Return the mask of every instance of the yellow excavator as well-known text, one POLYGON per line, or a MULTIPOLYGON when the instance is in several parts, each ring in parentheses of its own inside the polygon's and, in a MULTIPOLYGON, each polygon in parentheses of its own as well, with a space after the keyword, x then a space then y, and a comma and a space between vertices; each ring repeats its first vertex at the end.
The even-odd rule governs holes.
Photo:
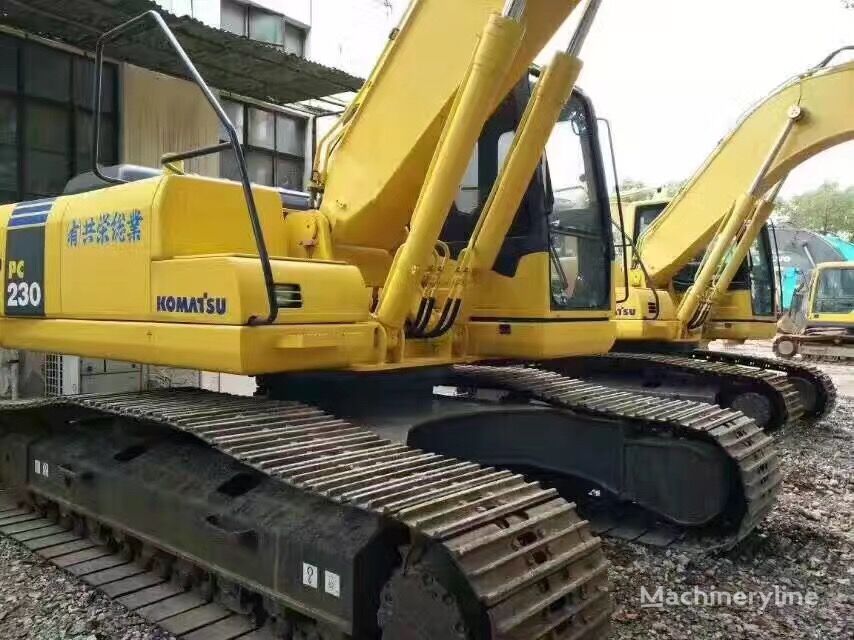
POLYGON ((702 344, 715 339, 771 339, 775 336, 777 316, 772 244, 766 225, 782 182, 795 167, 828 148, 854 138, 854 63, 829 65, 846 48, 834 52, 815 67, 784 84, 750 110, 672 200, 650 200, 617 207, 614 217, 623 221, 627 236, 622 283, 617 282, 617 340, 613 352, 604 357, 581 357, 548 366, 564 374, 663 396, 701 399, 741 410, 769 431, 799 419, 818 420, 831 410, 837 393, 831 379, 816 368, 804 363, 698 349, 702 344))
POLYGON ((773 347, 775 353, 779 358, 790 359, 798 355, 808 358, 826 358, 846 360, 854 358, 854 261, 841 262, 829 262, 816 264, 808 277, 803 278, 796 288, 790 308, 777 325, 781 333, 776 337, 773 347))
POLYGON ((97 41, 92 173, 74 178, 60 197, 0 207, 0 241, 6 290, 0 333, 1 346, 258 376, 259 398, 182 389, 64 397, 4 405, 0 411, 0 480, 22 503, 133 558, 158 559, 177 582, 254 618, 277 638, 597 639, 607 632, 611 607, 600 541, 553 485, 572 482, 576 493, 611 518, 612 533, 658 545, 730 546, 747 536, 773 506, 781 478, 774 443, 752 420, 737 411, 684 399, 665 400, 576 380, 526 363, 608 352, 615 338, 611 221, 593 109, 588 97, 573 88, 581 66, 578 54, 600 2, 590 2, 566 51, 557 54, 535 82, 528 74, 530 63, 579 2, 544 0, 414 0, 361 92, 319 148, 309 195, 250 184, 235 129, 166 24, 152 11, 115 28, 97 41), (220 145, 166 155, 161 169, 98 166, 101 68, 106 43, 145 20, 156 22, 221 121, 229 139, 220 145), (242 180, 235 182, 184 174, 183 160, 225 150, 235 155, 242 180))

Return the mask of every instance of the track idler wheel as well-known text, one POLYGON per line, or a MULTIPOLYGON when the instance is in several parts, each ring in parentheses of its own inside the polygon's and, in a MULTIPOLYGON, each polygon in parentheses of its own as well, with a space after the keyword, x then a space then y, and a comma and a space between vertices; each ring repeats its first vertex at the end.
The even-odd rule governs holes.
POLYGON ((772 408, 770 400, 761 394, 754 392, 744 392, 735 395, 727 405, 731 408, 741 412, 754 420, 759 427, 766 428, 772 420, 772 408))
POLYGON ((789 337, 785 336, 780 336, 773 342, 773 351, 777 357, 784 359, 792 359, 798 352, 798 346, 796 341, 789 337))

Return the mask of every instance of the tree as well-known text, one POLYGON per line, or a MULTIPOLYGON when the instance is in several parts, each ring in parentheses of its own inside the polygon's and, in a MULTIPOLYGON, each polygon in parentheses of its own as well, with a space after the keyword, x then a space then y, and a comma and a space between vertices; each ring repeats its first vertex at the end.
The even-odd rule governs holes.
POLYGON ((826 182, 818 188, 786 200, 781 201, 778 206, 778 214, 794 226, 808 229, 825 234, 838 235, 846 239, 854 238, 854 185, 843 188, 836 182, 826 182))
POLYGON ((621 200, 626 203, 647 200, 653 200, 670 199, 675 196, 684 183, 684 181, 671 181, 657 187, 650 186, 642 181, 626 178, 621 181, 620 188, 621 200))

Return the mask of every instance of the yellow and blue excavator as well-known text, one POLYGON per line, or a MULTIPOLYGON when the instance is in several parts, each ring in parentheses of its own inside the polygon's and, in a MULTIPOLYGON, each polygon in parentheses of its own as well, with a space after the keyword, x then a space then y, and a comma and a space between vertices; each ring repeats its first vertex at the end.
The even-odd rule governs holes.
MULTIPOLYGON (((95 52, 99 70, 109 40, 148 19, 157 23, 223 124, 228 140, 220 145, 166 155, 161 169, 98 166, 99 118, 94 118, 94 171, 73 179, 60 197, 0 207, 0 245, 6 289, 0 332, 0 346, 257 376, 257 398, 181 389, 54 398, 4 405, 0 411, 0 479, 18 501, 133 558, 156 560, 175 582, 253 617, 277 638, 506 639, 602 638, 612 613, 600 540, 555 486, 585 499, 583 509, 610 517, 601 530, 651 544, 723 548, 744 539, 773 506, 781 478, 773 440, 741 412, 687 399, 662 399, 576 380, 528 363, 606 353, 616 338, 612 226, 594 111, 588 98, 573 87, 580 69, 579 52, 600 2, 590 2, 566 51, 557 53, 536 81, 527 73, 534 58, 579 3, 571 0, 414 0, 364 87, 318 149, 310 193, 300 194, 250 184, 236 131, 179 43, 156 13, 145 14, 103 35, 95 52), (203 154, 233 152, 242 178, 240 182, 185 175, 181 162, 203 154)), ((101 74, 96 75, 94 112, 99 115, 101 74)), ((777 169, 759 187, 774 185, 777 169)))
POLYGON ((827 149, 854 137, 854 63, 830 65, 845 47, 771 93, 746 114, 672 200, 650 200, 617 207, 613 216, 624 223, 626 236, 622 282, 617 281, 617 339, 613 352, 604 357, 584 357, 547 365, 557 371, 606 384, 671 397, 702 399, 741 410, 769 430, 800 419, 819 420, 832 409, 836 393, 831 379, 816 368, 804 363, 700 349, 701 345, 715 339, 772 339, 776 332, 777 311, 772 243, 766 224, 783 181, 795 167, 827 149))
POLYGON ((808 358, 825 358, 847 360, 854 358, 854 261, 819 263, 796 287, 790 308, 777 325, 781 333, 776 338, 773 346, 775 354, 780 358, 791 359, 798 355, 808 358))

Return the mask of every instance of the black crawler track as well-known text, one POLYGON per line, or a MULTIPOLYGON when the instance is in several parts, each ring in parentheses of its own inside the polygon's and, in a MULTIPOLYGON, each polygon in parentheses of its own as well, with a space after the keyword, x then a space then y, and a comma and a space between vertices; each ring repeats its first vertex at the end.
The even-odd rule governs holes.
MULTIPOLYGON (((479 386, 488 385, 526 395, 535 400, 595 417, 614 418, 634 423, 638 429, 668 436, 715 443, 736 468, 743 499, 743 512, 731 514, 728 531, 714 529, 701 533, 669 528, 675 534, 663 537, 654 525, 640 527, 632 526, 635 532, 631 538, 656 544, 662 540, 667 544, 681 543, 688 546, 710 549, 731 547, 748 535, 773 507, 782 481, 776 449, 772 438, 766 434, 750 419, 739 412, 704 403, 687 400, 663 401, 659 398, 609 388, 562 376, 556 373, 531 367, 500 367, 465 365, 454 367, 463 384, 468 380, 479 386)), ((619 528, 618 520, 602 530, 619 528)))
MULTIPOLYGON (((607 589, 607 566, 599 540, 591 534, 588 525, 554 489, 546 489, 515 474, 432 454, 382 439, 369 429, 358 427, 302 403, 239 397, 197 390, 161 390, 142 393, 68 397, 40 403, 38 407, 4 406, 7 420, 11 411, 18 426, 32 410, 34 428, 49 422, 50 412, 62 412, 74 422, 74 410, 80 409, 91 423, 93 416, 115 416, 129 424, 154 423, 197 438, 225 456, 305 493, 374 514, 389 526, 406 529, 414 549, 405 553, 403 565, 397 572, 400 593, 396 593, 394 578, 382 597, 416 603, 420 592, 409 589, 408 571, 442 583, 442 593, 454 598, 450 609, 462 613, 461 622, 474 639, 531 640, 553 637, 589 640, 606 636, 612 604, 607 589)), ((380 622, 387 626, 383 639, 400 640, 411 637, 394 606, 381 608, 380 622)), ((431 599, 432 589, 424 589, 422 596, 431 599)), ((110 527, 121 529, 121 524, 111 520, 110 527)), ((26 487, 39 495, 38 485, 26 487)), ((98 520, 96 512, 84 515, 98 520)), ((74 511, 73 502, 64 508, 74 511)))
POLYGON ((809 387, 814 395, 814 406, 802 408, 803 413, 802 418, 811 422, 816 422, 827 416, 835 406, 837 390, 831 378, 817 367, 804 363, 757 356, 745 355, 717 351, 697 350, 692 353, 692 358, 704 362, 715 362, 739 366, 747 366, 766 371, 783 373, 790 379, 801 379, 809 387))
POLYGON ((210 593, 186 588, 181 577, 187 575, 185 567, 166 572, 164 564, 149 557, 130 555, 128 548, 106 539, 96 531, 87 531, 85 519, 68 514, 60 515, 60 506, 40 500, 40 506, 24 503, 10 492, 0 492, 0 533, 16 541, 30 551, 88 584, 147 620, 158 625, 181 640, 203 640, 207 638, 225 638, 236 640, 272 640, 252 617, 234 612, 212 600, 210 593))
POLYGON ((664 354, 647 352, 639 353, 615 352, 598 356, 576 358, 566 362, 546 363, 541 366, 569 375, 590 379, 607 385, 609 374, 624 375, 630 372, 636 372, 635 379, 640 380, 649 377, 667 386, 668 377, 686 375, 701 381, 706 388, 717 389, 717 401, 725 406, 740 396, 746 398, 755 395, 765 399, 767 406, 761 427, 770 432, 800 419, 805 412, 798 389, 781 369, 756 360, 756 364, 751 364, 748 358, 743 359, 714 352, 696 351, 689 355, 664 354))

